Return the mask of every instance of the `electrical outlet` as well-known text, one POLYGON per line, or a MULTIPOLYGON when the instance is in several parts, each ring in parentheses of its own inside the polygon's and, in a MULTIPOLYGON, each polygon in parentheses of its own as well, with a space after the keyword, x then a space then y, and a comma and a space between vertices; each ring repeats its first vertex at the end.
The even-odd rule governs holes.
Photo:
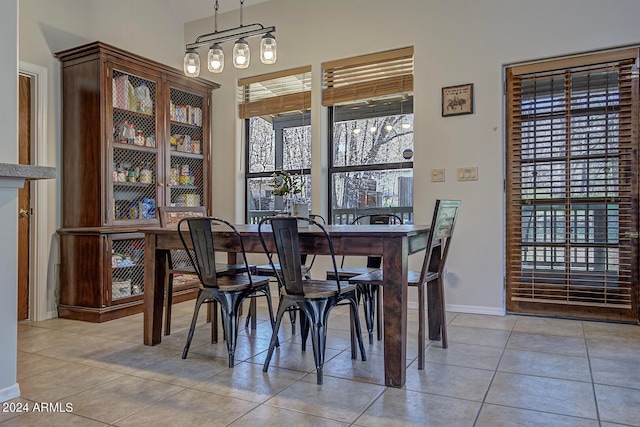
POLYGON ((432 169, 431 172, 431 182, 445 182, 445 169, 432 169))
POLYGON ((458 181, 477 181, 478 179, 478 168, 476 167, 463 167, 457 169, 457 175, 458 181))

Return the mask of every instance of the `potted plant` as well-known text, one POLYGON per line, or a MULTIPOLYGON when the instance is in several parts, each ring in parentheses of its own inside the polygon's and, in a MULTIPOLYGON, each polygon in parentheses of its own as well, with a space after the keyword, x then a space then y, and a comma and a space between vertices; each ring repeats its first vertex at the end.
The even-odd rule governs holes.
POLYGON ((272 189, 272 194, 283 197, 285 209, 286 212, 295 216, 308 216, 308 204, 303 202, 299 196, 302 192, 304 184, 304 180, 302 176, 280 168, 278 171, 273 173, 271 183, 269 184, 272 189))

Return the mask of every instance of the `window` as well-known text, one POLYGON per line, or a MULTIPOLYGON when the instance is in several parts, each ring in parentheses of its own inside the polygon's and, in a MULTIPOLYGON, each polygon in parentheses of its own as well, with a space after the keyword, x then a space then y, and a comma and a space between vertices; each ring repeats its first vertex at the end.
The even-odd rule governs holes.
POLYGON ((270 184, 273 180, 273 176, 283 170, 302 176, 304 184, 302 193, 297 197, 310 203, 311 197, 311 137, 310 114, 310 91, 311 87, 310 66, 241 80, 239 84, 241 90, 240 117, 245 119, 246 162, 246 217, 248 223, 257 223, 261 218, 285 209, 285 202, 281 196, 273 196, 270 184))
POLYGON ((403 154, 410 158, 413 152, 413 126, 412 97, 405 100, 387 101, 376 107, 356 105, 339 105, 332 107, 332 129, 330 179, 331 218, 333 223, 350 223, 356 216, 368 213, 391 212, 398 214, 407 222, 412 219, 413 163, 404 158, 403 154))
POLYGON ((413 182, 413 47, 331 62, 323 64, 323 104, 329 107, 330 117, 330 141, 329 190, 330 222, 338 224, 351 222, 359 215, 373 213, 396 213, 407 222, 412 222, 413 182))
POLYGON ((638 50, 631 49, 512 68, 508 69, 507 117, 508 123, 507 196, 507 306, 510 311, 632 320, 637 321, 638 284, 636 244, 632 244, 632 232, 637 230, 637 190, 632 189, 632 182, 637 182, 637 136, 633 131, 637 101, 637 79, 632 77, 638 50))

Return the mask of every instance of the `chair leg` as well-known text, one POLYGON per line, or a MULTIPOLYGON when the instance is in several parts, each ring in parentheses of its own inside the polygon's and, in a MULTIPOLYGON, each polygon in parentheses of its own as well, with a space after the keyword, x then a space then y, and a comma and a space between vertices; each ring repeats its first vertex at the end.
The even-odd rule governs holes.
POLYGON ((250 303, 249 313, 251 318, 251 330, 255 330, 257 326, 257 305, 256 298, 251 298, 250 303))
MULTIPOLYGON (((360 322, 358 314, 358 307, 357 300, 358 299, 354 298, 350 300, 351 309, 352 327, 352 336, 354 335, 357 338, 360 350, 361 356, 361 360, 366 362, 366 356, 362 334, 360 322), (354 333, 354 326, 355 328, 355 334, 354 333)), ((357 353, 355 350, 354 341, 352 337, 352 343, 351 345, 352 349, 352 359, 357 359, 357 353)))
POLYGON ((425 317, 425 304, 424 285, 420 284, 418 287, 418 345, 418 370, 424 370, 425 364, 425 348, 426 344, 425 317))
POLYGON ((299 315, 300 321, 301 338, 302 342, 302 351, 306 351, 306 343, 309 335, 310 327, 307 316, 305 315, 303 311, 300 311, 300 317, 299 315))
POLYGON ((447 348, 448 346, 447 332, 446 317, 445 302, 445 298, 442 278, 440 275, 437 280, 438 284, 438 289, 440 296, 440 302, 441 328, 442 344, 442 348, 447 348))
POLYGON ((296 310, 290 310, 289 312, 289 316, 292 329, 292 335, 295 335, 296 327, 295 328, 296 322, 296 310))
MULTIPOLYGON (((350 328, 349 326, 350 336, 350 340, 351 358, 355 360, 357 357, 357 353, 356 344, 357 340, 355 323, 357 318, 359 321, 359 314, 356 310, 355 314, 351 302, 349 302, 350 309, 349 312, 350 328)), ((356 291, 356 298, 357 304, 359 307, 359 297, 356 291)))
POLYGON ((245 321, 245 326, 244 324, 245 329, 249 327, 250 321, 252 317, 252 313, 251 308, 250 308, 247 314, 245 321))
POLYGON ((234 358, 237 341, 238 327, 239 318, 238 314, 240 306, 245 296, 240 292, 226 292, 220 294, 221 309, 223 314, 223 323, 226 336, 226 341, 229 357, 229 366, 230 368, 234 367, 235 362, 234 358))
POLYGON ((173 272, 168 275, 168 281, 166 285, 166 309, 165 326, 164 336, 170 335, 171 331, 172 304, 173 290, 173 272))
POLYGON ((383 327, 383 317, 382 294, 383 290, 382 286, 376 286, 376 306, 377 315, 376 319, 377 323, 377 340, 382 341, 384 325, 383 327))
POLYGON ((219 333, 218 326, 218 303, 215 299, 210 305, 211 323, 212 323, 211 328, 211 343, 218 343, 218 331, 219 333))
POLYGON ((269 347, 265 361, 263 365, 263 372, 267 372, 269 365, 271 359, 278 340, 278 333, 279 329, 282 319, 290 304, 287 300, 281 298, 279 304, 278 310, 274 327, 271 338, 269 347))
POLYGON ((369 344, 373 344, 373 334, 375 310, 374 301, 375 296, 374 293, 373 285, 369 284, 363 284, 358 287, 359 294, 360 292, 363 297, 363 304, 365 321, 368 334, 369 338, 369 344))
POLYGON ((190 345, 192 340, 196 325, 199 311, 202 304, 206 299, 211 297, 201 290, 200 289, 194 310, 194 313, 192 319, 191 325, 189 330, 188 335, 182 355, 182 359, 186 359, 190 345))
POLYGON ((323 370, 326 346, 326 322, 329 312, 329 301, 325 300, 314 300, 310 301, 305 301, 299 304, 307 317, 310 325, 312 343, 317 374, 317 385, 323 384, 323 370))

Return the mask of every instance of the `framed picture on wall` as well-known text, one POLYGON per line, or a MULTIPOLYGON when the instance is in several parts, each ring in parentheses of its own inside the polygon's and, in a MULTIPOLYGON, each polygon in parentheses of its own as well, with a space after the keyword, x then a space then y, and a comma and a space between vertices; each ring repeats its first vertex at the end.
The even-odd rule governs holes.
POLYGON ((473 83, 446 87, 442 88, 442 116, 444 117, 468 114, 473 114, 473 83))

